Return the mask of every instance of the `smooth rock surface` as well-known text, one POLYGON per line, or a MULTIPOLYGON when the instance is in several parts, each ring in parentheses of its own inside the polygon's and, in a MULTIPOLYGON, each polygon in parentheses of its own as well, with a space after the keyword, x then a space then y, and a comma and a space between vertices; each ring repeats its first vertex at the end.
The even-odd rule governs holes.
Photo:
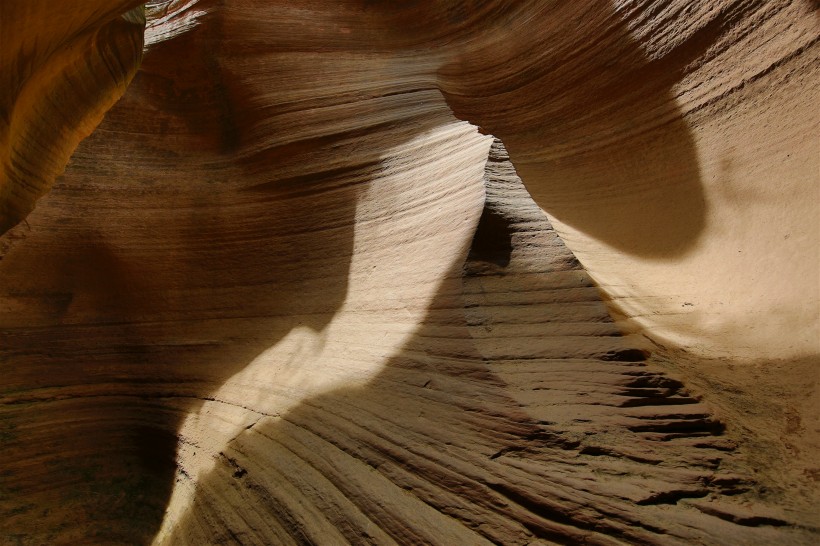
POLYGON ((145 34, 134 3, 87 3, 74 10, 31 1, 3 3, 1 74, 14 84, 3 89, 0 269, 0 542, 10 544, 776 544, 814 544, 818 537, 818 360, 820 332, 819 89, 817 2, 806 1, 632 2, 286 2, 193 0, 149 3, 145 34))
POLYGON ((4 84, 0 88, 0 233, 7 231, 30 213, 38 199, 48 191, 79 142, 90 134, 106 112, 122 94, 136 71, 142 55, 144 19, 142 6, 125 11, 138 3, 133 1, 66 3, 32 2, 25 0, 10 0, 0 5, 0 22, 2 29, 0 40, 0 78, 4 84))

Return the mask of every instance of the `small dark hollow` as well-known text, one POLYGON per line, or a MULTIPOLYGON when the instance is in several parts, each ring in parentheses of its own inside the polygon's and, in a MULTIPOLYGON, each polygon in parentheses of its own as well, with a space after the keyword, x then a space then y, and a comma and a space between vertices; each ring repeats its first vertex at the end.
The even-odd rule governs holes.
POLYGON ((508 266, 511 260, 512 248, 512 231, 509 220, 492 209, 485 205, 475 233, 473 239, 468 260, 489 262, 502 267, 508 266))
POLYGON ((644 361, 649 357, 648 352, 640 349, 624 349, 622 350, 609 352, 602 356, 601 359, 606 361, 629 362, 639 362, 644 361))

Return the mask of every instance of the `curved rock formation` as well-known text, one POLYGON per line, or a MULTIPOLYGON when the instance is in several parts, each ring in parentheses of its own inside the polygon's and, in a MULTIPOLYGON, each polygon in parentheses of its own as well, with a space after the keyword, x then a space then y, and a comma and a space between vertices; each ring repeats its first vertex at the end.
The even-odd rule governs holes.
POLYGON ((577 2, 438 1, 397 3, 180 0, 147 4, 142 65, 142 9, 129 2, 50 13, 40 1, 3 3, 2 73, 12 85, 3 90, 0 268, 0 443, 0 542, 11 544, 392 544, 813 544, 818 538, 817 502, 818 206, 818 28, 816 3, 807 1, 577 2))
POLYGON ((0 12, 3 34, 0 55, 0 75, 4 83, 0 91, 0 168, 0 234, 25 218, 34 207, 35 201, 47 192, 79 142, 90 134, 106 112, 122 94, 137 69, 142 54, 144 18, 142 6, 124 12, 127 2, 84 3, 80 6, 13 0, 4 3, 0 12))

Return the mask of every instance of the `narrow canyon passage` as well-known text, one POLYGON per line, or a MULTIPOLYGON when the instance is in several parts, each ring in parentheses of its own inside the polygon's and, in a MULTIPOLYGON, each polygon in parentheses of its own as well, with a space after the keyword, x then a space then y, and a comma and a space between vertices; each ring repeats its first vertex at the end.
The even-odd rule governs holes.
POLYGON ((266 2, 258 0, 87 1, 75 7, 12 0, 1 4, 0 121, 0 544, 514 544, 815 544, 820 533, 817 454, 820 449, 820 277, 820 152, 820 28, 814 0, 588 0, 569 2, 483 0, 266 2))

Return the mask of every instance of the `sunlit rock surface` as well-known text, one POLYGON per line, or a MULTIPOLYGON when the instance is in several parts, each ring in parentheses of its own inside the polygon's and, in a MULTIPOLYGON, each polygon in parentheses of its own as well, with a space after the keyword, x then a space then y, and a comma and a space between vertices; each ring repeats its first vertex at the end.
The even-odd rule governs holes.
POLYGON ((0 539, 3 544, 579 544, 815 544, 818 539, 818 405, 820 197, 820 53, 817 4, 811 1, 531 2, 484 1, 372 2, 174 1, 147 4, 87 2, 75 7, 16 0, 0 4, 2 96, 0 216, 0 539))

